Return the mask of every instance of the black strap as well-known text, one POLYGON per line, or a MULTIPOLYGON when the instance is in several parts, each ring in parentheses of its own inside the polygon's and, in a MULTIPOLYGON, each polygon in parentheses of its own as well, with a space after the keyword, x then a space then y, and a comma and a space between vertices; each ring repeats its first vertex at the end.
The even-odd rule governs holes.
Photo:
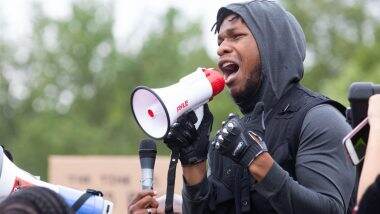
POLYGON ((95 190, 91 189, 87 189, 85 193, 80 196, 71 207, 75 212, 79 210, 82 205, 92 196, 98 196, 103 197, 103 193, 100 191, 95 190))
POLYGON ((179 156, 179 152, 173 150, 170 161, 167 177, 167 188, 166 192, 165 209, 165 213, 168 214, 173 214, 173 203, 174 191, 176 172, 176 168, 178 161, 179 156))
POLYGON ((242 206, 241 195, 242 193, 241 184, 242 171, 239 167, 236 171, 235 177, 234 180, 234 188, 235 206, 235 213, 237 214, 241 214, 242 212, 242 206))
POLYGON ((249 171, 248 168, 245 168, 243 172, 243 179, 241 182, 241 187, 242 185, 241 191, 241 197, 242 205, 241 212, 243 213, 247 213, 251 211, 250 192, 250 180, 252 176, 251 176, 249 171))

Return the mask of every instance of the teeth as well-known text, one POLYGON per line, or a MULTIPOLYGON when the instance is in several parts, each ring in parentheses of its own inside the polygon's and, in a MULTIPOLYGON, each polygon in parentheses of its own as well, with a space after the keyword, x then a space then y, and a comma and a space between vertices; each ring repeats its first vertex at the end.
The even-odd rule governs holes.
POLYGON ((224 67, 234 64, 231 62, 225 62, 224 64, 223 62, 223 67, 224 67))

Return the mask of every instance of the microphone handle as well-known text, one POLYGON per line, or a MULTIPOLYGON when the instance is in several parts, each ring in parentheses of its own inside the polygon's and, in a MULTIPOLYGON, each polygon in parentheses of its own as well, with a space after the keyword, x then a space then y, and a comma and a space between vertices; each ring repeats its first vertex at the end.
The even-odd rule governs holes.
POLYGON ((153 169, 149 168, 142 168, 141 171, 141 182, 142 188, 143 190, 148 189, 153 189, 153 169))
POLYGON ((149 157, 143 157, 145 158, 140 158, 141 170, 141 182, 142 188, 143 190, 148 189, 153 189, 153 170, 155 162, 155 158, 149 157))

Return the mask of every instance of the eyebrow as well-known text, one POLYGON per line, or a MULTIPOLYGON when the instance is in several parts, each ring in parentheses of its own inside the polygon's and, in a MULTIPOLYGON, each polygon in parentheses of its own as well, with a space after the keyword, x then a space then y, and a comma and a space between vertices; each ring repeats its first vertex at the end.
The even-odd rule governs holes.
MULTIPOLYGON (((236 31, 236 28, 234 27, 232 27, 228 29, 224 32, 222 34, 231 35, 236 31)), ((221 33, 219 33, 217 39, 220 40, 222 39, 221 36, 221 33)))

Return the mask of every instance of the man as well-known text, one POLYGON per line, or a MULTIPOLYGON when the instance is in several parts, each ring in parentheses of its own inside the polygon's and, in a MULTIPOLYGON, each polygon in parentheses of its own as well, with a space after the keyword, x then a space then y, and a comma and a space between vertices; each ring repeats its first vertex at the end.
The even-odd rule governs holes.
POLYGON ((243 114, 242 118, 231 114, 210 144, 208 140, 208 136, 212 122, 212 116, 205 105, 205 115, 199 128, 195 131, 193 113, 185 115, 173 124, 164 141, 174 152, 179 151, 179 156, 183 169, 184 180, 183 199, 183 212, 190 213, 343 213, 347 211, 355 183, 355 169, 346 157, 344 149, 341 143, 342 139, 350 130, 350 126, 346 123, 343 115, 344 107, 339 104, 300 85, 303 74, 303 62, 305 58, 306 46, 305 37, 299 24, 291 14, 272 1, 259 0, 246 3, 228 5, 219 9, 215 26, 218 34, 218 67, 222 71, 231 95, 243 114), (208 173, 206 174, 207 148, 208 150, 208 173))

